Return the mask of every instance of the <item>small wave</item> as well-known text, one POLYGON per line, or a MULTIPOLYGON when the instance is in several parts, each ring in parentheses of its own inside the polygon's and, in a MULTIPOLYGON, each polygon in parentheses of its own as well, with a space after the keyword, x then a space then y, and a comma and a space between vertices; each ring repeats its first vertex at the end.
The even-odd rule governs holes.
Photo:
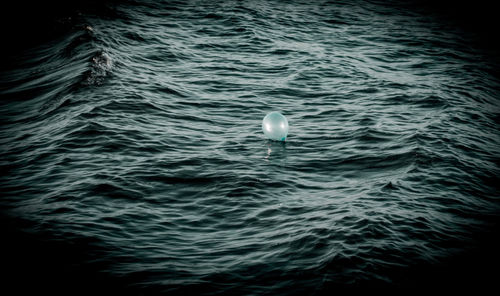
POLYGON ((104 51, 98 51, 90 60, 90 69, 86 71, 84 75, 83 84, 88 86, 93 85, 102 85, 104 82, 107 76, 111 73, 113 65, 113 61, 108 53, 104 51))

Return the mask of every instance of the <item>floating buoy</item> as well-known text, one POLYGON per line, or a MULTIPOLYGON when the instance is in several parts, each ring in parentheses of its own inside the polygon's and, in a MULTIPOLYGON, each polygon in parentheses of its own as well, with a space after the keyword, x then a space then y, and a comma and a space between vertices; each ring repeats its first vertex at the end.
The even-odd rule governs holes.
POLYGON ((285 116, 278 112, 269 112, 264 118, 262 122, 262 129, 266 137, 271 140, 280 141, 285 141, 288 133, 289 127, 288 122, 285 116))

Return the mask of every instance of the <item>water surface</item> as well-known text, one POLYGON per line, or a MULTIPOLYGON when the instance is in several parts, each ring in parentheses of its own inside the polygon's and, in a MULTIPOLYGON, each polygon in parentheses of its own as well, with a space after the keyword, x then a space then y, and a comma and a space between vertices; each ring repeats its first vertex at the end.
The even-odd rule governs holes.
POLYGON ((494 245, 499 214, 499 101, 498 58, 474 38, 478 36, 430 9, 409 4, 390 5, 371 2, 275 1, 123 1, 87 5, 51 17, 45 35, 11 53, 0 75, 0 154, 2 218, 8 244, 4 256, 12 272, 10 278, 55 292, 69 288, 78 291, 120 291, 141 294, 174 294, 317 295, 342 287, 397 287, 475 283, 491 284, 495 276, 486 269, 498 259, 494 245), (281 111, 288 119, 291 129, 286 143, 267 141, 261 131, 261 119, 270 111, 281 111))

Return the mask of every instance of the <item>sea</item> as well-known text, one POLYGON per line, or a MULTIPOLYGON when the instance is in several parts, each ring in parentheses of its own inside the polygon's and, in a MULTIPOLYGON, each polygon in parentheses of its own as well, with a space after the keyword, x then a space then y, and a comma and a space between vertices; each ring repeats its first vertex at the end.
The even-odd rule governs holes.
POLYGON ((406 291, 473 287, 478 290, 497 286, 500 260, 500 68, 497 17, 482 1, 465 4, 425 1, 281 1, 277 0, 207 1, 50 1, 33 4, 20 0, 2 8, 2 59, 0 71, 0 235, 3 290, 70 295, 327 295, 351 289, 400 289, 406 291), (289 132, 286 141, 268 141, 262 131, 263 116, 276 110, 288 118, 289 132))

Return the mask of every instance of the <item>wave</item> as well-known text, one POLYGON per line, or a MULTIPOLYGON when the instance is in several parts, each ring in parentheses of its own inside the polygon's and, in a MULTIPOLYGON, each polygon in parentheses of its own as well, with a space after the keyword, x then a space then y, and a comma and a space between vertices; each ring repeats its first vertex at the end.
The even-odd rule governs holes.
MULTIPOLYGON (((495 71, 499 63, 488 51, 477 47, 473 36, 424 11, 408 9, 405 4, 298 3, 215 3, 132 1, 83 4, 48 16, 31 34, 42 34, 32 42, 14 44, 0 73, 0 159, 1 217, 12 229, 11 236, 24 238, 10 249, 19 259, 33 251, 25 246, 33 244, 40 247, 17 271, 30 270, 31 259, 47 267, 45 249, 57 263, 47 277, 67 279, 77 275, 110 282, 109 287, 134 293, 265 294, 325 294, 337 288, 368 286, 413 286, 423 281, 447 283, 481 269, 473 259, 497 258, 492 237, 498 237, 499 114, 497 93, 500 84, 495 71), (288 117, 291 132, 285 143, 265 140, 260 123, 266 113, 278 110, 288 117), (68 265, 75 266, 70 275, 60 274, 68 265)), ((37 271, 24 282, 37 278, 37 271)))

